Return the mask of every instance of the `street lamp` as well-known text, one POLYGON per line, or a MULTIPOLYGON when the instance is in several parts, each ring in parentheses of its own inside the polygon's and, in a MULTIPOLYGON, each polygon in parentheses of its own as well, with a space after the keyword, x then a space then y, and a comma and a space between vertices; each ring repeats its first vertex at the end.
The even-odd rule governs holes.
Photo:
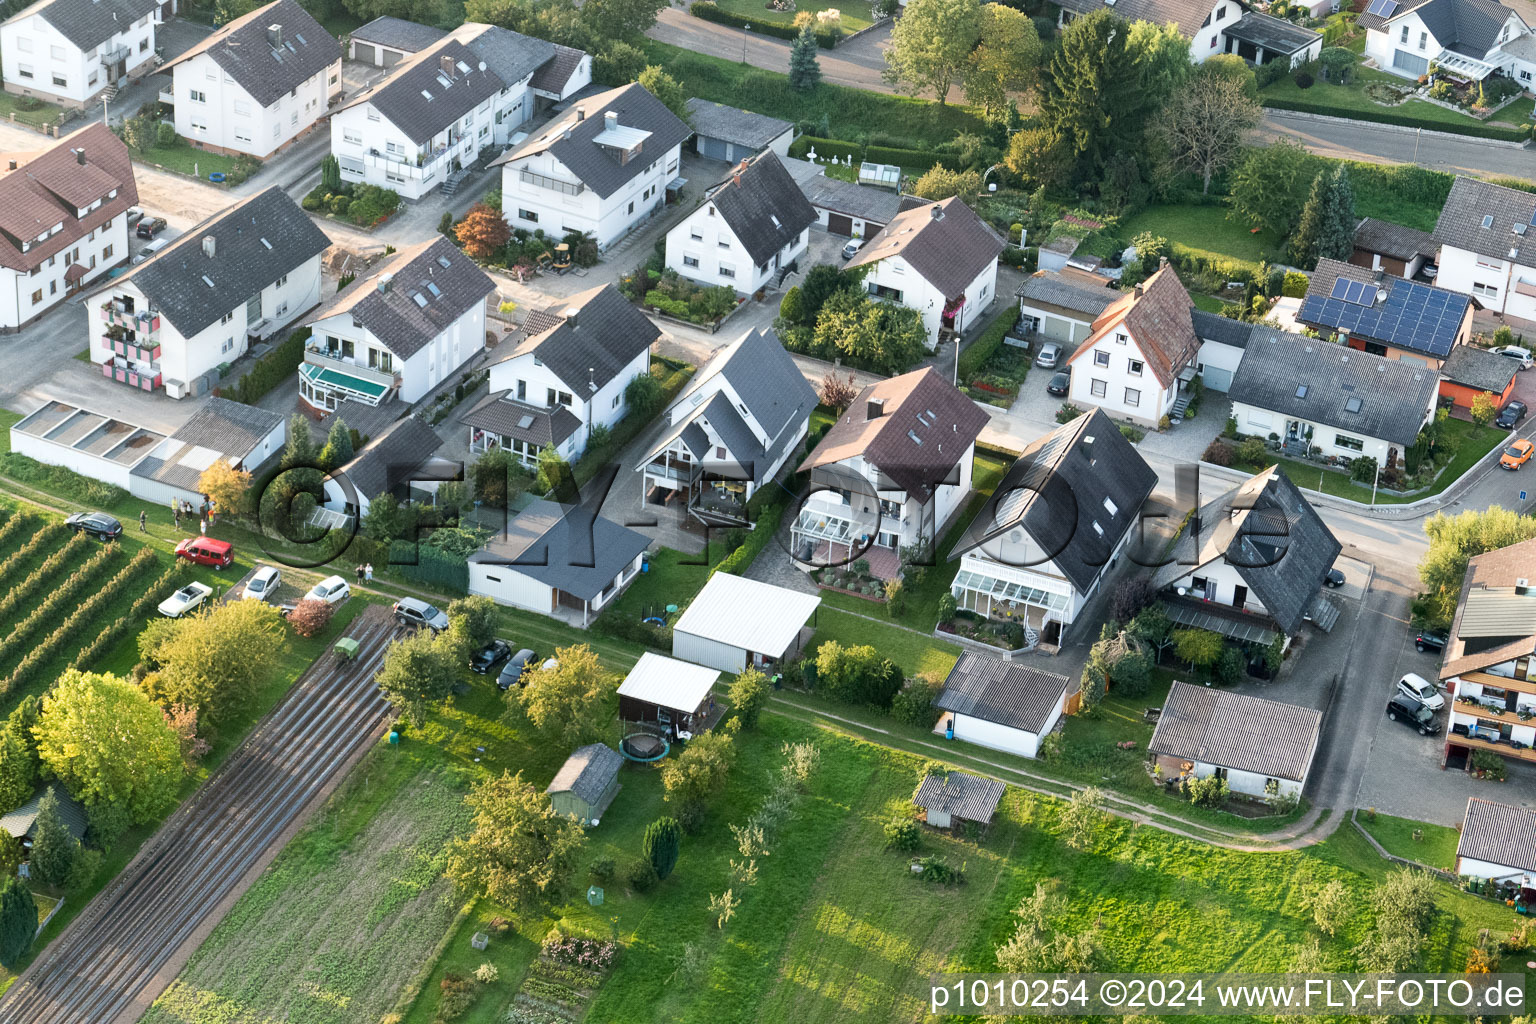
POLYGON ((743 52, 742 63, 747 64, 747 52, 748 34, 750 31, 750 25, 743 24, 743 52))

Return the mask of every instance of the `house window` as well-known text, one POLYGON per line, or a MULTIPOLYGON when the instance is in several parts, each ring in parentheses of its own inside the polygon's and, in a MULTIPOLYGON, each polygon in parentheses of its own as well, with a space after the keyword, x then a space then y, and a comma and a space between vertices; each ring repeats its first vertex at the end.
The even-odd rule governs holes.
POLYGON ((1109 367, 1109 353, 1106 351, 1096 351, 1094 353, 1094 365, 1098 367, 1109 367))
POLYGON ((1128 361, 1128 372, 1134 376, 1142 376, 1144 365, 1142 361, 1133 359, 1128 361))
POLYGON ((1499 272, 1503 271, 1503 262, 1495 260, 1490 260, 1480 257, 1476 258, 1476 266, 1480 269, 1484 269, 1499 272))
POLYGON ((221 354, 230 352, 234 347, 234 338, 227 338, 221 345, 221 354))
POLYGON ((691 240, 701 242, 703 238, 701 231, 695 227, 690 227, 690 236, 691 240))
POLYGON ((1486 284, 1479 282, 1473 282, 1471 288, 1473 294, 1481 297, 1492 298, 1496 298, 1498 293, 1498 288, 1493 285, 1486 284))
POLYGON ((1427 32, 1421 31, 1419 36, 1418 47, 1421 50, 1426 49, 1427 43, 1427 32))
POLYGON ((204 103, 206 102, 206 93, 202 91, 193 89, 195 90, 189 90, 189 97, 193 102, 204 103))
POLYGON ((1127 344, 1128 340, 1128 337, 1124 332, 1116 333, 1115 340, 1117 344, 1127 344))
POLYGON ((1141 396, 1141 392, 1136 389, 1126 388, 1124 394, 1125 405, 1133 407, 1139 406, 1141 396))
POLYGON ((1406 24, 1401 27, 1400 39, 1400 43, 1404 44, 1408 44, 1409 28, 1406 24))
POLYGON ((67 87, 67 77, 56 72, 51 75, 53 85, 60 87, 67 87))
POLYGON ((537 223, 539 219, 538 213, 530 210, 519 208, 517 214, 519 219, 532 223, 537 223))
POLYGON ((61 61, 66 59, 65 49, 62 46, 54 45, 50 47, 50 55, 52 59, 61 61))
POLYGON ((113 256, 114 246, 110 244, 105 246, 102 255, 102 259, 109 259, 113 256))
POLYGON ((367 120, 374 122, 379 122, 381 118, 378 112, 370 107, 366 114, 367 120))
POLYGON ((343 141, 348 144, 357 145, 362 145, 362 140, 361 134, 353 130, 347 129, 343 129, 343 141))
POLYGON ((220 319, 220 324, 228 324, 233 318, 233 311, 225 313, 220 319))
POLYGON ((622 401, 623 393, 621 392, 613 397, 611 404, 611 409, 617 409, 622 401))
POLYGON ((288 282, 288 275, 284 274, 274 282, 274 287, 282 287, 288 282))
POLYGON ((233 111, 238 116, 251 116, 251 107, 249 103, 241 100, 236 100, 233 104, 233 111))
POLYGON ((1522 70, 1519 73, 1520 80, 1528 82, 1532 80, 1531 72, 1522 70))
POLYGON ((147 37, 140 40, 138 48, 139 52, 144 52, 148 50, 149 41, 147 37))
POLYGON ((32 52, 32 44, 30 39, 26 37, 18 37, 16 41, 17 48, 19 52, 24 52, 28 53, 32 52))
POLYGON ((633 201, 629 201, 627 208, 627 213, 632 215, 635 211, 635 205, 633 201))
POLYGON ((43 298, 43 293, 41 289, 33 291, 31 298, 31 302, 34 304, 40 303, 43 298))
POLYGON ((35 76, 31 66, 23 64, 18 64, 18 74, 24 78, 31 79, 35 76))
POLYGON ((1104 380, 1092 379, 1090 387, 1091 394, 1095 397, 1105 397, 1107 389, 1107 384, 1104 380))
POLYGON ((683 260, 684 267, 698 268, 700 264, 699 258, 695 256, 684 255, 683 260))
POLYGON ((728 278, 735 278, 735 270, 732 265, 723 263, 719 265, 719 272, 720 276, 728 278))
POLYGON ((1334 443, 1336 447, 1354 451, 1363 451, 1363 439, 1341 434, 1336 434, 1334 443))

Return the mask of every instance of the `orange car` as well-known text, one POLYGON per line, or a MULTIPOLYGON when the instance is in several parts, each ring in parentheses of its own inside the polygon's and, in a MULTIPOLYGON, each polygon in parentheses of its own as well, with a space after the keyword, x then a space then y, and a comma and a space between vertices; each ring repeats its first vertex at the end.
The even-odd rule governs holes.
POLYGON ((1532 457, 1533 453, 1536 453, 1536 446, 1530 441, 1523 439, 1518 439, 1504 449, 1499 461, 1500 468, 1511 470, 1520 470, 1532 457))

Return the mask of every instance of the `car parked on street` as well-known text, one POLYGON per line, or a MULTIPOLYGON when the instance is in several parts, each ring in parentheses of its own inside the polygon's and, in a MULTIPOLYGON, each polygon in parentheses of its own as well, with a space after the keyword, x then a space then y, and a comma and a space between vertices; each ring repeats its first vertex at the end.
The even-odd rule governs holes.
POLYGON ((1046 389, 1048 393, 1054 396, 1064 396, 1068 394, 1070 388, 1071 376, 1068 370, 1057 371, 1050 379, 1046 389))
POLYGON ((130 261, 131 265, 137 266, 147 261, 168 246, 169 239, 158 239, 145 245, 130 261))
POLYGON ((1042 345, 1036 360, 1036 365, 1045 369, 1052 369, 1056 367, 1063 355, 1063 346, 1057 342, 1047 342, 1042 345))
POLYGON ((1516 440, 1503 450, 1499 462, 1500 468, 1508 470, 1517 471, 1522 468, 1531 458, 1536 449, 1532 442, 1522 438, 1516 440))
POLYGON ((1505 429, 1513 428, 1527 413, 1527 407, 1524 403, 1517 400, 1512 400, 1505 405, 1493 422, 1496 426, 1505 429))
POLYGON ((131 227, 136 225, 144 218, 145 214, 143 209, 135 206, 128 209, 125 214, 127 224, 131 227))
POLYGON ((513 651, 509 643, 500 639, 494 639, 473 654, 469 663, 471 670, 478 674, 487 674, 503 661, 512 657, 513 651))
POLYGON ((506 690, 515 685, 520 685, 529 664, 539 658, 533 650, 524 648, 517 651, 502 669, 497 680, 497 684, 500 689, 506 690))
POLYGON ((841 258, 846 261, 852 259, 861 250, 865 243, 864 239, 852 239, 841 249, 841 258))
POLYGON ((193 581, 178 590, 168 598, 159 604, 158 610, 161 615, 171 618, 177 618, 196 608, 213 592, 211 587, 204 583, 193 581))
POLYGON ((338 575, 334 575, 324 579, 312 587, 306 594, 304 600, 318 600, 333 605, 343 602, 350 597, 350 586, 344 578, 338 575))
POLYGON ((1432 711, 1438 711, 1445 706, 1445 696, 1438 691, 1434 684, 1415 673, 1406 673, 1397 683, 1397 693, 1424 705, 1432 711))
POLYGON ((1415 646, 1420 653, 1431 652, 1439 652, 1443 650, 1447 641, 1446 635, 1435 631, 1425 630, 1420 630, 1416 633, 1415 646))
POLYGON ((230 542, 206 537, 186 538, 178 544, 175 550, 175 555, 194 563, 211 567, 220 572, 233 562, 233 546, 230 542))
POLYGON ((1386 711, 1389 720, 1400 721, 1407 726, 1416 729, 1420 735, 1426 736, 1438 734, 1442 727, 1428 707, 1408 697, 1398 694, 1388 700, 1386 711))
POLYGON ((448 616, 431 604, 416 598, 406 597, 395 603, 393 607, 393 612, 397 621, 409 627, 431 627, 436 633, 447 629, 449 625, 448 616))
POLYGON ((64 523, 77 533, 83 532, 103 541, 115 540, 120 537, 123 531, 121 523, 114 517, 104 513, 89 512, 71 514, 64 523))
POLYGON ((281 584, 281 573, 276 567, 268 566, 263 566, 258 568, 253 576, 244 587, 242 595, 243 599, 250 599, 266 601, 271 600, 281 584))

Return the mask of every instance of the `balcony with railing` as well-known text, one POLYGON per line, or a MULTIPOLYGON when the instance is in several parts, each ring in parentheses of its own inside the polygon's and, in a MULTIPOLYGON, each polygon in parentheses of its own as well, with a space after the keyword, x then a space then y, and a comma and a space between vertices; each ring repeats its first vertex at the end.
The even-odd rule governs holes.
POLYGON ((586 187, 584 183, 572 182, 533 172, 525 168, 520 170, 519 177, 520 182, 537 187, 559 192, 567 195, 576 196, 582 194, 586 187))
POLYGON ((151 309, 130 312, 123 302, 109 300, 100 306, 100 319, 110 326, 116 326, 135 333, 142 338, 158 331, 161 325, 161 317, 158 311, 151 309))
POLYGON ((154 364, 133 363, 123 358, 114 357, 101 365, 103 375, 109 379, 146 391, 160 389, 163 385, 163 378, 159 366, 154 364))
POLYGON ((1513 725, 1523 725, 1536 729, 1536 707, 1526 704, 1517 704, 1512 707, 1501 701, 1496 701, 1491 698, 1484 700, 1473 697, 1457 697, 1452 706, 1453 713, 1477 718, 1481 720, 1497 722, 1513 725))
POLYGON ((1494 739, 1490 730, 1481 730, 1476 735, 1453 734, 1449 740, 1450 744, 1476 750, 1483 750, 1529 762, 1536 762, 1536 751, 1526 745, 1516 746, 1508 740, 1494 739))
POLYGON ((348 375, 388 388, 397 387, 402 382, 399 373, 385 371, 359 364, 343 356, 340 349, 322 347, 306 346, 304 358, 304 362, 324 369, 328 369, 348 375))

